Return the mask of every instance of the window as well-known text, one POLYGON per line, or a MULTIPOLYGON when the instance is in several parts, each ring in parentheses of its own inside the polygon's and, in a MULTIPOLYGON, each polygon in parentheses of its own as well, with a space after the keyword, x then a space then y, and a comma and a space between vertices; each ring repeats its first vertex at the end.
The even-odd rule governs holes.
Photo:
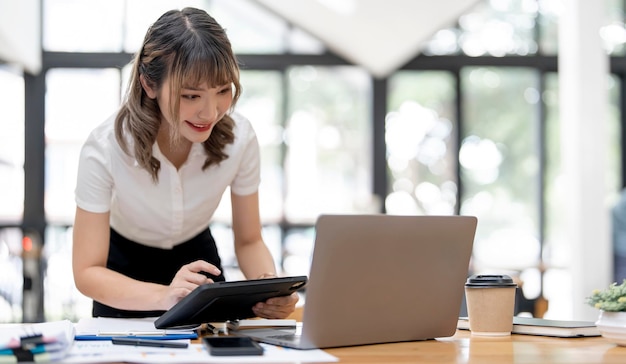
POLYGON ((463 192, 463 199, 461 203, 461 213, 478 216, 481 222, 477 230, 474 251, 473 266, 479 271, 494 269, 523 269, 537 265, 540 255, 539 228, 538 222, 539 202, 537 198, 538 184, 538 152, 536 141, 538 122, 537 105, 540 101, 538 88, 538 73, 531 69, 470 67, 463 69, 461 74, 464 111, 463 139, 459 154, 463 192))
MULTIPOLYGON (((483 1, 479 2, 470 10, 459 18, 457 27, 439 30, 429 43, 425 53, 435 55, 456 54, 460 53, 472 56, 479 56, 488 55, 498 57, 513 55, 525 56, 535 54, 538 49, 535 30, 540 4, 549 9, 550 0, 532 1, 483 1)), ((557 39, 553 33, 551 37, 545 37, 545 41, 557 39)))
POLYGON ((3 101, 3 106, 0 110, 0 177, 0 244, 0 322, 17 322, 22 320, 23 284, 22 233, 19 227, 23 216, 24 206, 24 153, 25 149, 24 84, 23 74, 7 65, 0 65, 0 97, 3 101))
POLYGON ((74 201, 74 190, 80 150, 90 131, 114 113, 120 102, 120 71, 115 69, 51 69, 46 76, 46 141, 46 216, 49 221, 70 225, 73 220, 75 208, 74 201))
MULTIPOLYGON (((556 67, 559 0, 482 1, 459 18, 456 25, 436 32, 422 54, 386 79, 385 120, 373 120, 373 105, 380 105, 370 74, 331 54, 320 41, 251 0, 192 0, 182 4, 159 0, 146 7, 144 0, 117 0, 87 4, 76 0, 44 0, 43 5, 43 52, 61 61, 44 65, 45 131, 45 216, 40 219, 46 222, 44 256, 46 260, 45 307, 47 319, 72 318, 90 314, 91 303, 74 289, 70 266, 71 231, 74 209, 74 188, 78 154, 88 132, 114 112, 120 102, 128 76, 128 68, 120 68, 138 48, 149 25, 168 8, 194 6, 207 9, 224 26, 242 63, 243 94, 237 109, 252 121, 262 149, 262 182, 260 191, 263 234, 280 270, 289 275, 307 274, 314 238, 313 222, 320 213, 364 213, 384 211, 391 214, 473 214, 480 217, 472 269, 478 270, 507 269, 520 273, 528 298, 543 294, 554 311, 562 308, 570 283, 568 245, 564 240, 560 192, 558 94, 556 67), (373 192, 374 171, 386 170, 388 190, 373 192), (385 141, 385 156, 374 155, 371 141, 385 141)), ((24 97, 25 77, 8 66, 0 64, 0 92, 7 103, 0 113, 0 173, 11 177, 0 180, 0 270, 0 321, 21 320, 21 286, 3 278, 22 274, 21 225, 24 200, 24 97)), ((609 130, 616 138, 605 146, 610 154, 609 191, 619 191, 621 180, 621 88, 624 66, 616 62, 610 84, 612 98, 609 130)), ((241 278, 233 252, 228 193, 216 213, 213 231, 230 279, 241 278)), ((623 1, 610 0, 610 21, 602 31, 607 51, 614 56, 624 55, 623 1)))
MULTIPOLYGON (((43 49, 50 51, 81 52, 118 52, 122 50, 123 18, 124 0, 112 0, 104 2, 85 2, 78 0, 44 0, 43 5, 43 49)), ((155 6, 146 6, 145 10, 153 9, 155 6)))
POLYGON ((24 80, 21 73, 5 65, 0 65, 0 97, 3 101, 3 106, 0 110, 0 155, 0 199, 0 222, 15 224, 21 222, 24 205, 24 140, 25 136, 24 125, 24 80))
POLYGON ((0 228, 0 323, 9 322, 18 322, 22 320, 23 282, 22 238, 22 231, 18 228, 0 228))
POLYGON ((362 70, 351 67, 322 67, 305 66, 289 68, 289 113, 285 130, 285 141, 287 149, 285 155, 285 181, 286 185, 285 208, 285 218, 291 222, 313 224, 319 213, 350 213, 377 210, 372 198, 370 182, 371 170, 371 157, 369 153, 371 138, 370 114, 366 104, 370 97, 369 78, 362 70))
POLYGON ((386 130, 387 162, 391 189, 385 199, 386 211, 391 214, 415 214, 448 215, 454 214, 458 207, 457 195, 458 189, 456 177, 457 152, 456 139, 458 128, 456 117, 456 80, 450 72, 442 71, 401 71, 395 73, 389 80, 389 112, 386 118, 386 130))

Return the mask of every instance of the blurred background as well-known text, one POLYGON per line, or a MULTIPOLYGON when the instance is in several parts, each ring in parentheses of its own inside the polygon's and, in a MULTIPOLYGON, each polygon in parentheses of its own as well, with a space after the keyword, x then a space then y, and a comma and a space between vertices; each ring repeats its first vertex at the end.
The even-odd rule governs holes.
MULTIPOLYGON (((0 264, 0 322, 76 319, 91 315, 91 302, 75 289, 71 269, 72 224, 75 207, 73 194, 79 151, 90 130, 116 111, 124 95, 130 61, 149 25, 168 9, 194 5, 210 12, 226 30, 241 62, 243 93, 237 109, 252 121, 262 148, 261 214, 264 225, 264 235, 282 275, 308 274, 316 217, 322 213, 370 213, 478 216, 479 222, 471 268, 475 272, 503 272, 522 280, 524 296, 534 302, 550 302, 543 317, 572 318, 572 247, 564 217, 567 207, 561 168, 561 122, 559 114, 558 32, 564 2, 559 0, 335 1, 199 0, 195 1, 135 0, 82 1, 76 0, 34 0, 22 2, 0 0, 4 31, 19 32, 24 26, 37 38, 33 61, 20 63, 11 58, 17 51, 0 51, 0 264), (31 23, 18 24, 9 9, 28 13, 31 23)), ((602 48, 611 61, 606 114, 592 122, 604 124, 608 137, 595 147, 606 153, 603 205, 610 209, 624 183, 622 149, 626 29, 624 25, 624 1, 606 1, 606 20, 601 30, 602 48)), ((232 247, 228 192, 212 224, 229 280, 240 278, 232 247)), ((0 46, 20 48, 23 44, 4 44, 0 46)))

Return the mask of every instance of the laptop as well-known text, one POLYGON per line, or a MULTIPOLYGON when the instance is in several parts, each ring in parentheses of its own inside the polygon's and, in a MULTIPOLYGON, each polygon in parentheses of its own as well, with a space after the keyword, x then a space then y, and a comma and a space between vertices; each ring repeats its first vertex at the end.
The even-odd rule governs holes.
POLYGON ((326 348, 395 342, 423 340, 453 336, 456 330, 472 249, 477 222, 473 216, 403 216, 381 215, 321 215, 316 222, 316 236, 308 283, 305 289, 305 302, 302 323, 295 329, 268 328, 239 330, 230 334, 248 336, 261 342, 298 349, 326 348))

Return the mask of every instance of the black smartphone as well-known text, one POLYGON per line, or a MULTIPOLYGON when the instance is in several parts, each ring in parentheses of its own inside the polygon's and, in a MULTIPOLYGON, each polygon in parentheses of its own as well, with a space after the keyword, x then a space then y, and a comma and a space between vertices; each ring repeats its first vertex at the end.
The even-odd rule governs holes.
POLYGON ((257 342, 248 337, 233 337, 227 336, 221 337, 205 337, 201 340, 211 355, 216 356, 227 356, 250 355, 262 355, 264 350, 257 342))

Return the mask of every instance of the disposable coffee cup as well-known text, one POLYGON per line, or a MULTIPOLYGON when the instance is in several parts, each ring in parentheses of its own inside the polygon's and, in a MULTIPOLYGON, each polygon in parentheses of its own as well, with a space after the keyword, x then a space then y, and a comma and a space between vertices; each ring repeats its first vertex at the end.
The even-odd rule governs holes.
POLYGON ((505 336, 510 335, 512 330, 515 305, 515 297, 517 284, 513 282, 512 277, 505 275, 474 275, 469 277, 465 285, 466 302, 468 313, 470 331, 472 335, 489 336, 505 336))

